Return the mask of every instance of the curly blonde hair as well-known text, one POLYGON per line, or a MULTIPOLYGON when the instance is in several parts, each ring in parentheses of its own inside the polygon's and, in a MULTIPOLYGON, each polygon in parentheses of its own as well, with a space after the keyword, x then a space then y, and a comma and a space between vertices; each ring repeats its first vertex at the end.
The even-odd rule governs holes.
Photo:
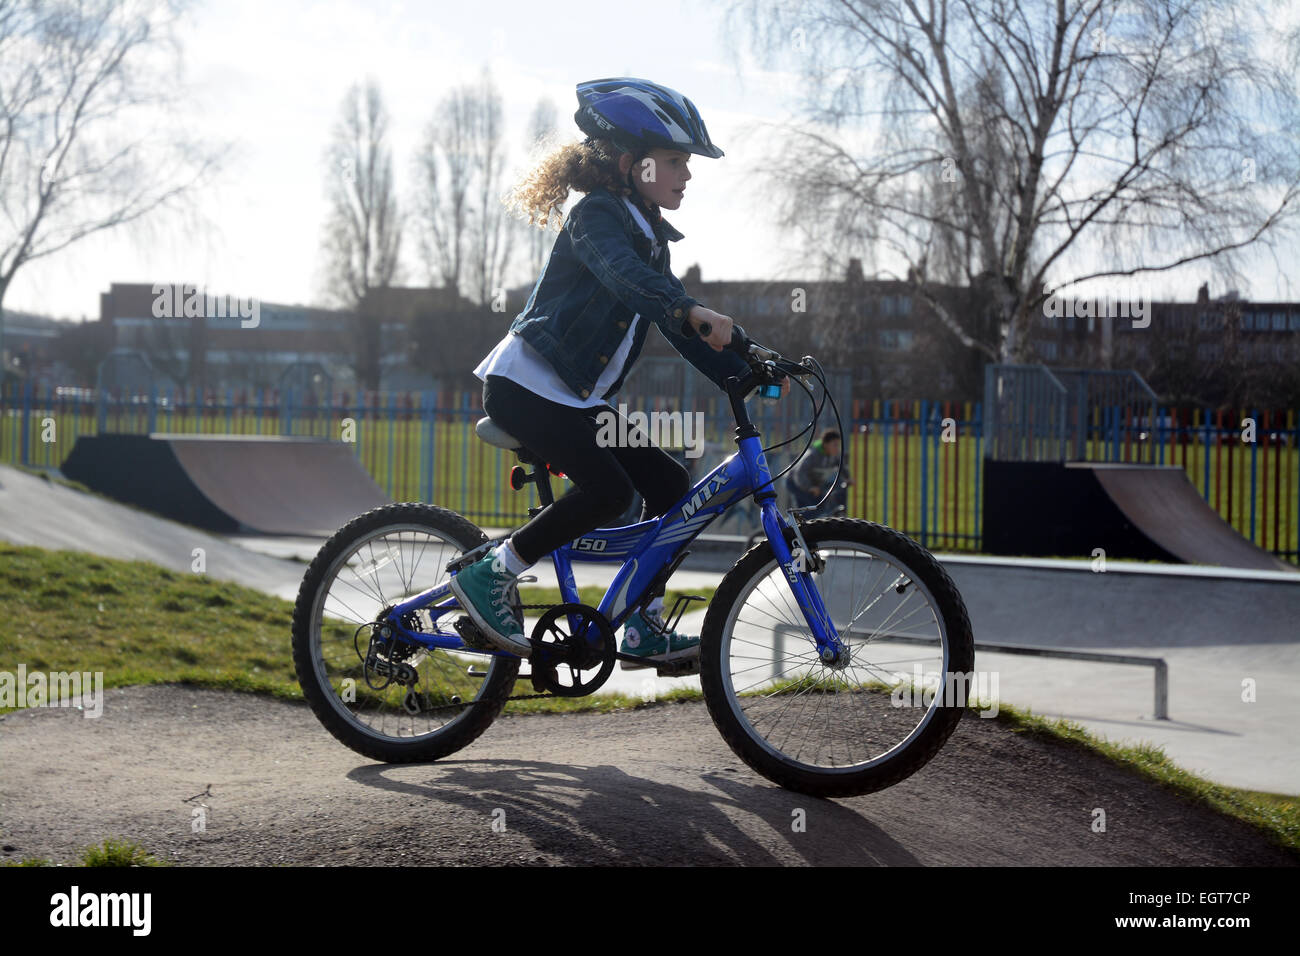
MULTIPOLYGON (((634 192, 619 170, 619 158, 623 151, 608 140, 589 138, 581 142, 563 145, 547 153, 514 188, 506 205, 522 217, 527 216, 529 224, 545 228, 549 226, 558 231, 563 223, 562 208, 572 190, 587 194, 598 188, 606 188, 621 196, 631 196, 634 192)), ((648 150, 634 153, 634 164, 649 154, 648 150)))

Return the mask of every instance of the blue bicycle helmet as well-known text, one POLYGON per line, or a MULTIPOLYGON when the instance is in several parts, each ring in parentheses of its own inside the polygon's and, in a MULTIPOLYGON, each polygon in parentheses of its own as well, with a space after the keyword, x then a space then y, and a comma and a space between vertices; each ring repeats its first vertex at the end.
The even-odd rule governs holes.
POLYGON ((673 90, 646 80, 631 78, 611 78, 578 83, 577 88, 579 108, 574 117, 579 128, 590 137, 610 139, 621 149, 632 152, 655 147, 679 150, 713 158, 723 157, 723 151, 712 143, 698 111, 690 100, 673 90))

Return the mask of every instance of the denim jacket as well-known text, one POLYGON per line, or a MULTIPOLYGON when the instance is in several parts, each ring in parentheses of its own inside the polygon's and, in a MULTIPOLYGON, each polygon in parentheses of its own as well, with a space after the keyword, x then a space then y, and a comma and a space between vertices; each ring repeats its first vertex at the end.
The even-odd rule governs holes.
POLYGON ((743 375, 748 368, 743 359, 731 351, 716 352, 699 337, 685 319, 696 302, 670 270, 668 243, 684 237, 663 218, 653 225, 662 250, 652 261, 650 240, 633 219, 622 199, 605 189, 595 189, 574 206, 556 240, 549 259, 523 310, 509 328, 549 361, 565 384, 585 400, 624 337, 634 314, 643 316, 624 366, 613 386, 600 398, 608 398, 617 392, 641 351, 651 322, 655 324, 676 350, 722 389, 729 375, 743 375))

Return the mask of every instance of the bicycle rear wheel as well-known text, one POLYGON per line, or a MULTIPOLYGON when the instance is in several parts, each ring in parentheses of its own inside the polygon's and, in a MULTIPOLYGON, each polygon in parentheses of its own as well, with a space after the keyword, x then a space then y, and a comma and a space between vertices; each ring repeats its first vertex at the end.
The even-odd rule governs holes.
MULTIPOLYGON (((386 609, 448 579, 446 563, 487 540, 482 531, 456 513, 424 504, 400 503, 373 509, 349 523, 324 544, 304 576, 293 615, 293 656, 300 685, 316 716, 337 739, 358 753, 385 762, 431 761, 459 750, 481 735, 505 706, 518 672, 519 659, 469 650, 453 652, 397 642, 383 656, 381 664, 413 668, 414 684, 387 681, 363 665, 369 650, 371 627, 386 609), (476 664, 480 677, 469 674, 469 664, 476 664)), ((415 613, 406 625, 411 630, 452 634, 451 623, 462 611, 456 609, 432 622, 426 609, 415 613)))
POLYGON ((855 796, 891 786, 923 767, 950 737, 964 709, 973 665, 973 638, 965 605, 947 574, 928 552, 900 533, 865 521, 838 518, 813 521, 802 526, 806 543, 826 563, 822 571, 803 575, 816 584, 836 630, 848 648, 847 659, 830 666, 819 658, 812 634, 767 540, 749 551, 722 580, 705 619, 701 647, 701 682, 710 714, 728 745, 753 769, 785 788, 820 796, 855 796))

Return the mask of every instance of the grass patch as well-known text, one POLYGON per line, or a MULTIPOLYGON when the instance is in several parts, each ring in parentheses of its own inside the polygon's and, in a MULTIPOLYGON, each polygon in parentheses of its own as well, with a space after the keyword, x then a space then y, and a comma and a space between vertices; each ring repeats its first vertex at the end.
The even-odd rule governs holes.
POLYGON ((1099 739, 1076 722, 1043 717, 1001 702, 995 719, 1008 725, 1012 731, 1052 739, 1096 753, 1193 803, 1216 811, 1250 825, 1287 850, 1300 854, 1300 798, 1225 786, 1208 781, 1177 766, 1164 752, 1162 747, 1147 744, 1123 745, 1099 739))
MULTIPOLYGON (((108 838, 100 844, 87 847, 83 850, 76 865, 88 867, 152 867, 167 866, 171 864, 154 856, 138 843, 116 838, 108 838)), ((12 867, 50 867, 59 865, 49 858, 27 857, 19 860, 6 860, 1 865, 12 867)))
MULTIPOLYGON (((303 700, 291 659, 291 603, 241 586, 200 575, 176 573, 145 562, 122 561, 73 551, 51 551, 0 542, 0 621, 0 670, 15 672, 21 662, 29 673, 52 671, 103 672, 105 688, 165 683, 263 694, 285 700, 303 700)), ((512 712, 526 713, 594 711, 600 712, 646 706, 646 701, 627 695, 606 695, 595 698, 537 700, 511 704, 512 712)), ((558 589, 524 588, 522 596, 525 603, 559 603, 558 589)), ((603 594, 602 587, 580 588, 582 602, 595 605, 603 594)), ((428 688, 429 692, 464 693, 465 687, 428 688)), ((528 682, 520 682, 515 693, 531 693, 528 682)), ((668 607, 679 592, 668 591, 668 607)), ((18 709, 13 706, 0 708, 0 715, 18 709)))
POLYGON ((290 658, 291 604, 247 588, 196 574, 179 574, 145 562, 116 560, 70 551, 57 552, 0 543, 0 617, 7 625, 0 633, 0 668, 14 671, 21 662, 29 671, 102 671, 105 687, 171 682, 226 689, 251 690, 301 700, 290 658))
POLYGON ((147 852, 139 843, 110 838, 105 840, 101 845, 88 847, 83 853, 81 859, 82 865, 89 867, 153 867, 169 865, 147 852))

